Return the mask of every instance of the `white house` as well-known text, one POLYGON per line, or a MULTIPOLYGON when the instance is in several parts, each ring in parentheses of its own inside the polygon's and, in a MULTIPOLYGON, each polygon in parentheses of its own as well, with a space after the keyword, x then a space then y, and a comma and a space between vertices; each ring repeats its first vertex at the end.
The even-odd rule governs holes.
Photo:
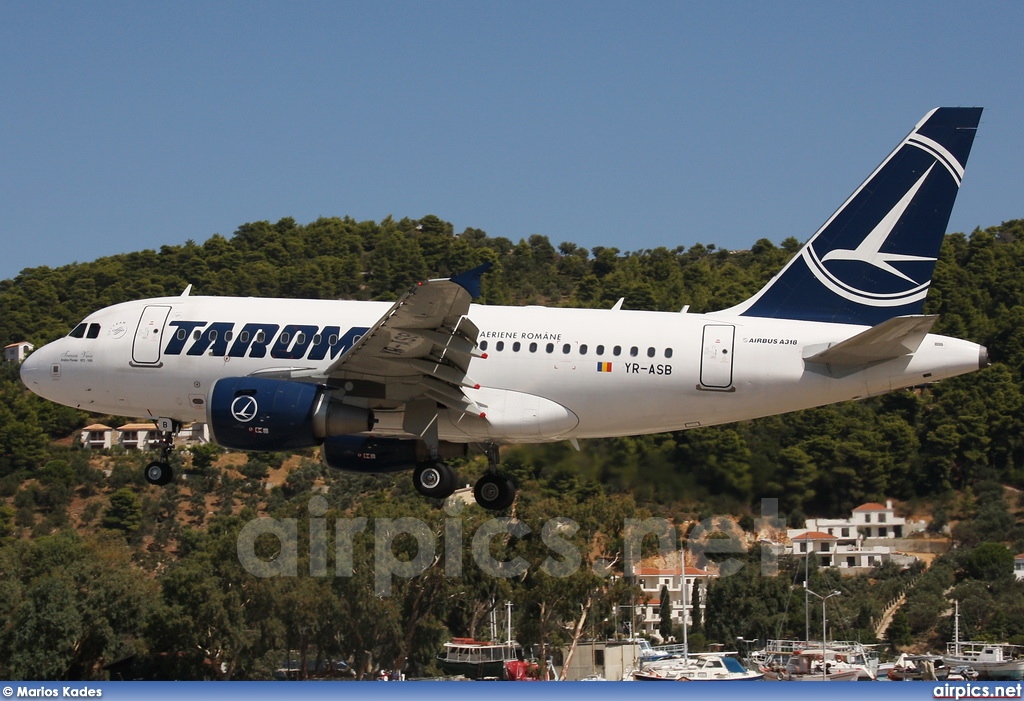
POLYGON ((6 345, 4 351, 4 359, 8 362, 22 362, 28 354, 34 349, 34 345, 25 341, 6 345))
POLYGON ((160 434, 154 422, 147 423, 131 423, 123 425, 117 429, 117 444, 129 450, 142 450, 155 449, 159 448, 160 434))
POLYGON ((113 430, 111 427, 98 423, 87 426, 83 428, 80 435, 80 439, 82 447, 90 449, 108 449, 112 447, 113 443, 113 430))
POLYGON ((906 520, 900 517, 896 517, 894 513, 891 500, 887 500, 885 506, 875 503, 867 503, 857 507, 853 511, 852 520, 859 534, 866 538, 903 538, 906 520))
POLYGON ((671 607, 671 618, 674 626, 682 626, 685 612, 687 624, 692 627, 695 620, 695 610, 698 623, 704 620, 708 582, 717 575, 709 571, 687 566, 682 576, 679 567, 669 568, 637 567, 632 576, 643 592, 642 600, 638 610, 642 632, 648 635, 656 635, 661 622, 660 604, 662 587, 667 588, 671 607))
POLYGON ((1017 580, 1024 580, 1024 554, 1016 555, 1014 562, 1014 573, 1017 580))
POLYGON ((872 568, 888 561, 895 561, 904 566, 911 564, 916 558, 898 553, 893 545, 883 544, 905 537, 908 533, 924 529, 924 524, 919 522, 909 523, 903 518, 895 515, 891 499, 884 504, 868 503, 854 508, 849 519, 834 519, 812 518, 806 520, 804 529, 789 529, 786 533, 791 544, 778 546, 775 550, 783 554, 817 557, 820 566, 844 568, 872 568))
POLYGON ((804 529, 822 532, 835 536, 842 541, 849 539, 860 540, 871 538, 903 538, 912 531, 923 530, 923 524, 915 523, 910 524, 903 518, 895 515, 891 499, 887 500, 885 505, 874 503, 866 503, 855 508, 849 519, 807 519, 804 529))
MULTIPOLYGON (((100 424, 93 424, 82 429, 80 439, 82 447, 92 449, 108 449, 117 445, 129 450, 159 450, 161 436, 156 424, 151 422, 127 423, 116 429, 100 424)), ((186 426, 179 432, 176 443, 185 445, 209 443, 209 432, 206 424, 197 422, 186 426)))

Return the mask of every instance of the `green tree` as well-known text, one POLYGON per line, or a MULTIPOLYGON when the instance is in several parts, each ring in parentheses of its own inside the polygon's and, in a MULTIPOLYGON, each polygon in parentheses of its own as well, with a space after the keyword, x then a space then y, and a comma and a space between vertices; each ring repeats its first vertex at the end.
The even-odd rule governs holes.
POLYGON ((673 628, 671 599, 667 586, 663 586, 660 593, 659 612, 659 633, 664 641, 674 639, 674 632, 673 628))
POLYGON ((142 521, 141 505, 135 492, 127 488, 122 488, 110 495, 110 503, 102 518, 102 527, 121 531, 126 535, 132 534, 140 528, 142 521))

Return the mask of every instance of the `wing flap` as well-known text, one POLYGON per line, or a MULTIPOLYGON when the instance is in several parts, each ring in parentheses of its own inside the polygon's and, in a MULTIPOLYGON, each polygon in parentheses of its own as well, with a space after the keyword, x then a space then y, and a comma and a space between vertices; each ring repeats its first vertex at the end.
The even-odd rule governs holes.
POLYGON ((810 363, 823 364, 835 368, 846 368, 859 367, 915 353, 939 317, 932 315, 912 315, 892 318, 834 345, 820 346, 808 346, 805 350, 804 361, 810 363))
POLYGON ((485 357, 477 351, 478 326, 467 317, 475 291, 479 291, 479 278, 490 266, 486 265, 450 279, 430 280, 419 284, 404 295, 344 354, 323 373, 332 382, 360 379, 373 381, 387 387, 388 398, 402 404, 425 398, 465 413, 481 414, 480 408, 463 393, 463 388, 477 386, 466 374, 473 358, 485 357))

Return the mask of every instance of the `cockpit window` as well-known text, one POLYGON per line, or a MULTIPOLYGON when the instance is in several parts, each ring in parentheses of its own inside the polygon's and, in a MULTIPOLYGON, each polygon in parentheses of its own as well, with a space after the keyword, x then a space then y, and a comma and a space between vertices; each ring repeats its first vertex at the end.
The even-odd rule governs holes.
POLYGON ((100 324, 94 323, 88 324, 84 322, 74 328, 67 336, 80 339, 82 338, 95 339, 99 337, 101 328, 100 324))

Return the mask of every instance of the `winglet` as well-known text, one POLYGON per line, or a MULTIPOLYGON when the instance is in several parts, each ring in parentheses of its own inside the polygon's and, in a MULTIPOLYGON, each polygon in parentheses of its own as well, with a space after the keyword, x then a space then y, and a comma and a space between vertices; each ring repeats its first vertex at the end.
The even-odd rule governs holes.
POLYGON ((481 289, 482 275, 493 267, 493 262, 485 262, 485 263, 473 269, 457 275, 452 276, 450 280, 458 284, 468 291, 474 299, 481 295, 481 289))

